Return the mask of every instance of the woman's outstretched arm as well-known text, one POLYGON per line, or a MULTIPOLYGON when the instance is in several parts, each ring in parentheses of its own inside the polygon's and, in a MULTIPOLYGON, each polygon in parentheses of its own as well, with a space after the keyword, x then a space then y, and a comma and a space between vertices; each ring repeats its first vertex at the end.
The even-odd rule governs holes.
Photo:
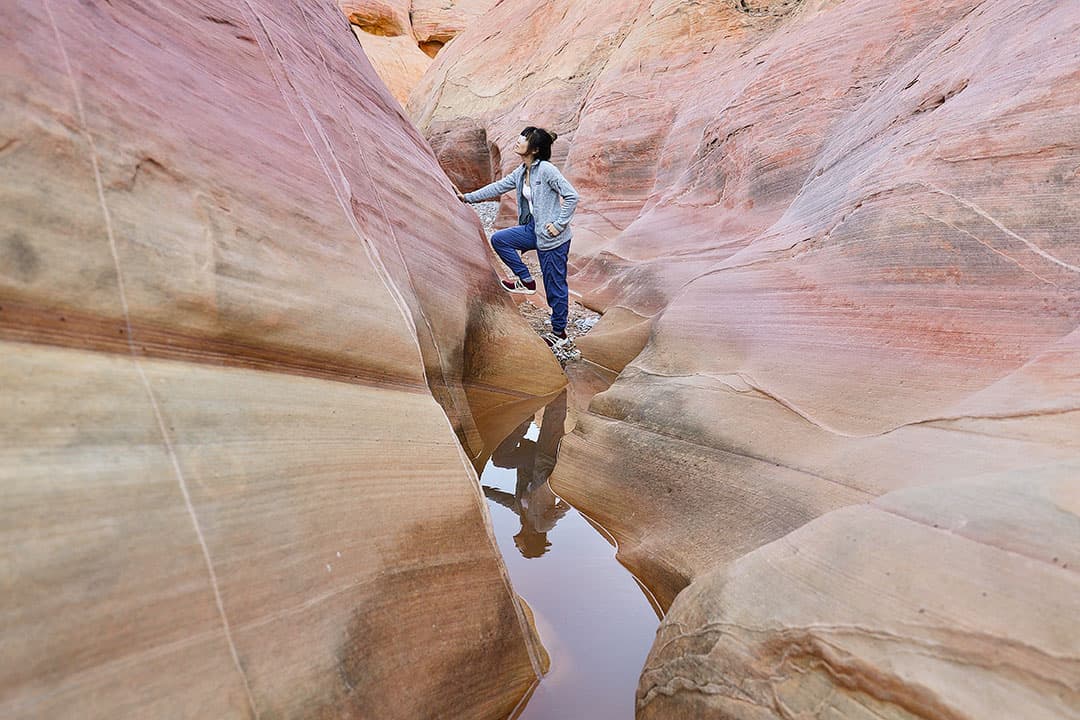
POLYGON ((463 202, 472 203, 480 202, 493 199, 510 190, 516 187, 518 175, 521 171, 520 165, 514 171, 500 179, 472 192, 464 194, 459 193, 459 197, 463 202))

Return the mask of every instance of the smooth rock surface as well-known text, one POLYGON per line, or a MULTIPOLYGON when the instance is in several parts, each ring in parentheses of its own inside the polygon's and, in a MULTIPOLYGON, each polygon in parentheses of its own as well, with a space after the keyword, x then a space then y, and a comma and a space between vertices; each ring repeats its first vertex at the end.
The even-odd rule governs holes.
MULTIPOLYGON (((462 164, 459 153, 439 149, 447 145, 436 140, 452 131, 460 132, 483 129, 487 142, 500 150, 502 163, 495 173, 498 177, 511 171, 518 161, 512 151, 521 130, 528 125, 546 127, 560 136, 552 147, 552 161, 561 166, 566 160, 582 110, 583 102, 613 49, 618 46, 632 25, 635 11, 646 5, 639 0, 617 0, 605 3, 559 0, 543 3, 502 2, 493 6, 480 22, 473 22, 440 53, 411 93, 406 109, 434 147, 441 163, 453 178, 454 169, 462 164)), ((511 194, 504 195, 499 227, 516 224, 517 215, 511 194)), ((473 165, 484 167, 483 148, 477 145, 473 165)))
POLYGON ((638 718, 761 718, 765 717, 922 718, 1024 718, 1051 720, 1080 717, 1080 628, 1074 620, 1080 580, 1076 572, 1079 545, 1060 541, 1080 534, 1080 466, 1072 464, 893 492, 872 503, 833 512, 693 583, 677 600, 661 629, 643 674, 638 696, 638 718))
POLYGON ((496 0, 413 0, 410 11, 413 34, 421 45, 427 48, 427 52, 434 57, 446 43, 462 32, 483 15, 495 4, 496 0))
MULTIPOLYGON (((1014 694, 1003 717, 1047 717, 1075 707, 1077 645, 1062 623, 1080 613, 1071 570, 1055 569, 1014 636, 996 631, 1020 612, 1014 605, 988 608, 986 617, 939 579, 953 574, 981 592, 1017 597, 1044 580, 1021 566, 997 577, 984 563, 1005 556, 1049 515, 1007 500, 989 511, 955 488, 1000 474, 1040 483, 1048 467, 1070 468, 1080 453, 1080 243, 1080 119, 1080 61, 1074 48, 1080 17, 1068 4, 955 1, 935 4, 857 0, 850 2, 713 3, 499 5, 503 30, 483 39, 468 30, 441 56, 409 102, 420 125, 477 123, 504 149, 522 124, 550 124, 561 134, 555 159, 580 192, 569 286, 606 316, 580 345, 588 358, 622 374, 563 444, 552 487, 615 533, 621 558, 668 604, 689 584, 693 592, 665 627, 669 632, 777 611, 774 656, 718 642, 707 663, 689 663, 666 679, 643 679, 642 694, 667 686, 641 710, 657 717, 830 717, 861 698, 842 673, 815 672, 773 705, 763 691, 721 708, 710 703, 712 683, 759 672, 755 657, 784 658, 783 630, 821 619, 865 626, 860 662, 880 667, 896 632, 912 648, 925 642, 915 629, 897 630, 892 606, 876 609, 870 589, 849 601, 848 575, 864 569, 810 530, 843 526, 875 548, 874 561, 901 589, 924 588, 948 609, 939 624, 963 621, 989 638, 950 664, 946 690, 930 683, 936 664, 896 672, 873 698, 892 704, 889 717, 988 717, 980 686, 1014 694), (921 529, 891 544, 875 497, 940 487, 940 513, 1009 516, 973 546, 921 529), (787 537, 817 554, 774 582, 764 568, 787 537), (1018 641, 1047 664, 1031 674, 993 666, 994 653, 1018 641), (718 600, 725 574, 757 557, 736 608, 718 600)), ((1060 531, 1048 542, 1061 553, 1080 544, 1075 504, 1065 503, 1060 531)), ((1066 496, 1080 481, 1072 469, 1052 472, 1066 496)))
POLYGON ((360 2, 353 0, 339 0, 339 5, 346 15, 350 23, 362 31, 375 36, 390 37, 411 35, 411 22, 410 18, 411 4, 410 0, 364 0, 360 2))
POLYGON ((421 50, 411 33, 389 36, 383 36, 366 32, 363 27, 355 24, 351 27, 365 54, 376 70, 380 78, 400 105, 404 106, 412 89, 431 65, 431 58, 421 50))
POLYGON ((393 96, 404 106, 410 94, 443 46, 480 17, 493 5, 495 0, 447 0, 410 2, 406 0, 338 0, 366 54, 393 96))
POLYGON ((226 717, 505 717, 542 671, 542 652, 514 597, 490 534, 476 479, 458 437, 473 456, 484 453, 483 431, 505 406, 536 404, 565 383, 557 364, 494 284, 492 259, 474 214, 457 201, 429 149, 385 91, 334 4, 218 2, 143 5, 21 1, 3 13, 0 160, 0 510, 2 517, 0 715, 13 718, 226 717))
POLYGON ((440 164, 455 187, 466 192, 483 186, 502 176, 501 150, 494 144, 489 142, 486 131, 478 125, 456 122, 442 128, 434 127, 429 128, 427 138, 440 164))
MULTIPOLYGON (((924 24, 922 50, 909 41, 909 63, 881 66, 874 94, 836 121, 783 213, 759 234, 731 233, 740 249, 689 242, 695 216, 703 229, 746 218, 725 206, 681 207, 682 200, 660 201, 612 243, 640 246, 635 228, 661 213, 685 230, 673 238, 652 230, 648 254, 659 256, 676 241, 687 254, 651 260, 644 254, 600 291, 617 297, 614 309, 633 308, 590 336, 593 343, 648 314, 663 311, 644 350, 610 391, 593 404, 599 425, 612 418, 641 430, 641 451, 650 455, 656 432, 767 464, 752 474, 755 487, 790 468, 873 496, 908 484, 959 479, 962 475, 1062 459, 1075 451, 1077 428, 1075 377, 1054 368, 1077 355, 1072 334, 1080 321, 1079 246, 1069 238, 1080 222, 1075 168, 1080 129, 1065 110, 1080 94, 1067 44, 1055 30, 1072 15, 1043 7, 1025 10, 1025 34, 1015 34, 1013 6, 986 4, 968 15, 955 8, 956 25, 924 24), (929 111, 903 89, 915 78, 933 88, 945 87, 963 70, 978 66, 979 76, 952 82, 964 91, 929 111), (1011 418, 1017 421, 986 422, 992 442, 959 430, 979 418, 1011 418), (914 480, 910 471, 914 447, 932 476, 914 480), (1027 57, 1022 73, 1009 56, 1027 57)), ((825 28, 836 28, 821 52, 844 53, 843 38, 866 44, 827 9, 805 13, 773 42, 817 42, 825 28)), ((714 472, 725 476, 734 466, 720 455, 687 502, 698 507, 716 495, 714 472)), ((776 108, 741 133, 717 131, 731 142, 771 122, 766 139, 785 129, 803 136, 812 125, 782 125, 776 108)), ((761 504, 756 529, 775 525, 776 538, 806 520, 761 504)), ((658 471, 614 473, 617 486, 640 483, 640 492, 654 495, 658 471)), ((843 7, 862 23, 875 5, 864 2, 843 7)), ((725 194, 745 192, 732 174, 723 174, 725 194)), ((853 88, 856 78, 832 78, 831 85, 853 88)), ((710 520, 702 519, 702 533, 715 533, 710 520)), ((822 64, 792 50, 811 68, 822 64)), ((733 147, 714 162, 732 162, 733 147)), ((655 528, 638 531, 659 541, 655 528)), ((779 76, 762 87, 780 88, 779 76)), ((601 432, 586 442, 606 443, 601 432)), ((747 97, 767 108, 768 98, 747 97)))

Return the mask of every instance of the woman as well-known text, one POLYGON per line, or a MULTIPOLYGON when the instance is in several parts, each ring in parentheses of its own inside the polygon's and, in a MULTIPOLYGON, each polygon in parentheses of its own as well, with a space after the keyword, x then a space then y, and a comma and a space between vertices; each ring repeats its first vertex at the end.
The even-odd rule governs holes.
POLYGON ((496 231, 490 239, 494 250, 515 275, 514 281, 501 280, 502 287, 509 292, 529 294, 535 293, 536 283, 518 253, 530 250, 537 250, 548 304, 552 310, 551 321, 552 332, 541 336, 552 349, 562 349, 570 344, 565 331, 568 313, 567 260, 572 234, 569 225, 578 201, 578 193, 550 161, 552 144, 558 135, 530 125, 521 132, 515 151, 523 162, 508 175, 476 191, 457 195, 463 202, 472 203, 493 199, 516 187, 519 212, 519 226, 496 231))

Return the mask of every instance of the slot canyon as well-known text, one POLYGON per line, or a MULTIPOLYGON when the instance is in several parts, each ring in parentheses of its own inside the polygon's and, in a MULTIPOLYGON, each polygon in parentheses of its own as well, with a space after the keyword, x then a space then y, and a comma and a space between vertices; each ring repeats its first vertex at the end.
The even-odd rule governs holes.
POLYGON ((419 718, 837 720, 1080 720, 1080 9, 1074 1, 676 0, 297 0, 11 0, 0 29, 0 482, 2 527, 0 716, 7 718, 419 718), (471 206, 457 198, 515 170, 515 144, 526 125, 557 132, 550 158, 578 192, 568 270, 573 359, 545 346, 546 292, 507 294, 490 234, 519 224, 515 193, 471 206))

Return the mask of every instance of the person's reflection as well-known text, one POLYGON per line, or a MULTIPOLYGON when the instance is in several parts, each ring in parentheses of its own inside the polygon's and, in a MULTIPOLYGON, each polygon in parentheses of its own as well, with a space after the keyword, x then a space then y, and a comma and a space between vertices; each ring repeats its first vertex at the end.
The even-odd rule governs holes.
POLYGON ((482 487, 487 498, 516 512, 521 519, 521 530, 514 537, 515 544, 525 558, 536 558, 544 554, 550 545, 546 535, 569 510, 570 506, 556 496, 551 489, 548 480, 554 468, 567 414, 567 394, 565 390, 561 395, 544 409, 540 433, 536 442, 524 437, 532 421, 526 421, 513 431, 492 453, 492 464, 502 468, 517 468, 517 480, 514 495, 486 485, 482 487))

